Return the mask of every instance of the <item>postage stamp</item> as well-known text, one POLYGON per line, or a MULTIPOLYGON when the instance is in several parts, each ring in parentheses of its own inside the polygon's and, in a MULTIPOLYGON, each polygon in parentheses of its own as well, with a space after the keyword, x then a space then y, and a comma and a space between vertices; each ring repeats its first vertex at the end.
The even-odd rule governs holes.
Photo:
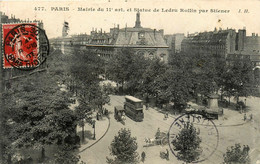
POLYGON ((25 70, 31 70, 36 68, 44 62, 49 52, 49 42, 44 30, 43 30, 37 26, 37 23, 28 23, 24 24, 23 23, 19 24, 2 24, 4 42, 3 43, 4 54, 3 61, 3 68, 15 68, 25 70))
MULTIPOLYGON (((175 119, 171 125, 169 129, 169 136, 168 141, 171 152, 178 158, 181 156, 175 141, 179 139, 184 136, 185 138, 186 136, 186 144, 183 144, 183 141, 181 146, 188 146, 187 142, 195 141, 196 140, 192 137, 190 136, 193 134, 188 134, 189 135, 188 137, 186 132, 186 134, 184 134, 180 132, 184 129, 188 129, 190 130, 191 125, 193 126, 200 142, 199 146, 198 147, 201 154, 199 158, 195 160, 192 161, 192 163, 199 163, 206 160, 211 156, 214 154, 217 149, 219 142, 219 135, 218 130, 216 126, 212 120, 202 115, 198 114, 183 114, 175 119), (210 140, 212 142, 206 142, 210 140)), ((189 144, 194 148, 192 149, 195 149, 194 145, 198 144, 194 142, 194 143, 189 144)), ((187 150, 191 148, 186 148, 187 150)), ((188 151, 184 152, 187 153, 188 151)))

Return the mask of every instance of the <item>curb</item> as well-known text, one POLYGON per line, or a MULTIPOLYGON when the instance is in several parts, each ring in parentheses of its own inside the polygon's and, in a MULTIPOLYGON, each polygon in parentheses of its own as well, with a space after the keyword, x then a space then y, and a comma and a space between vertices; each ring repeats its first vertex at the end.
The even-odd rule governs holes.
POLYGON ((81 153, 86 150, 93 146, 101 140, 107 133, 110 127, 110 119, 111 118, 107 117, 108 119, 108 123, 109 121, 108 126, 104 134, 95 142, 83 149, 84 150, 79 151, 79 153, 81 153))

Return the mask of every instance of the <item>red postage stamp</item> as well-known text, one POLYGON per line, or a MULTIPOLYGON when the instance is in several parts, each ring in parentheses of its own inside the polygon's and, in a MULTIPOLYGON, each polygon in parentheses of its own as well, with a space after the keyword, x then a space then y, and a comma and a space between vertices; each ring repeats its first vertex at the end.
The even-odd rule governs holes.
POLYGON ((47 54, 42 51, 46 51, 50 48, 48 48, 48 43, 46 47, 41 45, 44 41, 45 32, 41 32, 43 31, 37 27, 37 23, 29 23, 25 24, 3 24, 2 30, 3 28, 4 48, 4 56, 3 67, 6 68, 12 68, 14 67, 20 69, 33 69, 37 67, 44 61, 44 56, 45 58, 47 54), (39 33, 43 33, 44 35, 42 38, 39 33))

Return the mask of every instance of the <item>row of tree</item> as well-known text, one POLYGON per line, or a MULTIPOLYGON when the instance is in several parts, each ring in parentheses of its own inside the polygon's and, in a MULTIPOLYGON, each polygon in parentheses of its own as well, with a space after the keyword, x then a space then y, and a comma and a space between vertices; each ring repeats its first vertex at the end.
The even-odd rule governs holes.
POLYGON ((77 99, 79 103, 75 110, 78 120, 78 124, 82 129, 82 142, 85 138, 84 131, 85 124, 87 123, 93 126, 93 121, 92 117, 93 111, 97 110, 101 113, 103 109, 103 105, 104 105, 110 101, 107 90, 106 91, 106 86, 101 85, 101 81, 103 80, 101 75, 104 74, 104 60, 98 56, 93 54, 89 51, 85 50, 74 49, 70 56, 66 56, 67 61, 68 65, 67 64, 68 72, 68 76, 65 75, 65 79, 64 84, 68 87, 70 91, 77 99))
POLYGON ((76 48, 70 53, 63 54, 58 50, 52 50, 44 66, 40 66, 45 70, 34 73, 29 73, 11 81, 12 86, 3 93, 4 104, 1 104, 1 145, 2 163, 14 163, 19 159, 15 159, 18 153, 22 149, 27 149, 33 151, 38 149, 41 155, 37 162, 62 163, 76 163, 80 160, 76 153, 76 145, 79 144, 79 138, 76 133, 76 126, 78 125, 84 128, 86 122, 91 123, 91 114, 94 109, 102 109, 102 106, 109 101, 108 95, 105 91, 105 88, 100 85, 100 79, 99 75, 103 72, 103 62, 99 57, 85 51, 78 52, 76 48), (54 158, 48 160, 46 157, 45 149, 50 146, 55 146, 54 158), (68 108, 72 102, 71 97, 76 96, 79 102, 79 106, 74 111, 68 108))
POLYGON ((161 62, 159 58, 149 59, 144 57, 143 55, 135 54, 133 50, 129 49, 123 49, 107 63, 107 77, 121 85, 124 93, 135 95, 146 99, 149 97, 156 97, 157 103, 162 104, 173 102, 177 105, 184 104, 192 98, 196 98, 200 95, 204 97, 213 92, 229 97, 234 96, 239 100, 239 96, 251 96, 252 91, 249 86, 253 86, 253 74, 251 61, 243 59, 228 63, 224 58, 208 54, 209 55, 177 54, 170 54, 168 64, 161 62))
POLYGON ((66 162, 69 163, 76 163, 80 160, 76 154, 74 145, 78 142, 77 140, 76 133, 77 117, 73 111, 68 108, 70 93, 61 90, 59 83, 60 78, 63 73, 59 68, 64 64, 60 55, 59 52, 53 52, 51 56, 49 56, 47 63, 48 66, 45 65, 44 71, 33 73, 29 73, 26 75, 11 81, 13 86, 3 93, 4 103, 1 107, 1 117, 2 137, 1 142, 3 158, 2 159, 2 163, 14 163, 19 161, 26 163, 38 162, 61 163, 60 160, 70 154, 71 159, 66 162), (56 148, 54 152, 56 158, 48 159, 47 160, 45 151, 47 146, 48 147, 54 145, 56 148), (33 159, 30 152, 38 151, 41 154, 37 161, 32 161, 33 159), (28 157, 24 156, 21 160, 17 157, 19 153, 23 154, 26 148, 28 157))

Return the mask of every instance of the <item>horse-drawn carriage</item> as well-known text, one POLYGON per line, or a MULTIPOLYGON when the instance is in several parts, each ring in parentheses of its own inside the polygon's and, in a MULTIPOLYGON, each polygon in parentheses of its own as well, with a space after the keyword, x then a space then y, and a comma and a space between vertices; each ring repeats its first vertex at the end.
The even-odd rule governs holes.
POLYGON ((115 106, 114 109, 114 118, 118 121, 123 123, 121 124, 125 124, 126 117, 125 116, 125 111, 123 107, 121 106, 115 106))
POLYGON ((168 137, 167 133, 163 132, 159 132, 161 131, 158 129, 155 135, 155 138, 145 138, 145 140, 144 140, 146 144, 143 146, 146 147, 157 145, 163 145, 161 146, 169 144, 168 143, 168 137))
POLYGON ((195 108, 189 107, 185 109, 185 113, 188 114, 199 114, 208 119, 218 119, 218 117, 220 113, 223 113, 223 109, 210 109, 205 107, 197 108, 195 108))

